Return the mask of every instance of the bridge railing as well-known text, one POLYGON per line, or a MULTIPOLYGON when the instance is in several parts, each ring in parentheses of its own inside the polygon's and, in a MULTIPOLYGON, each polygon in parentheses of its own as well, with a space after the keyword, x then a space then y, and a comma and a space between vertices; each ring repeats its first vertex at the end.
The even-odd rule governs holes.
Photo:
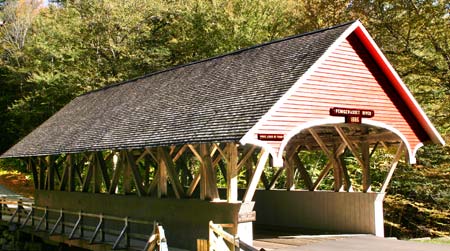
POLYGON ((112 250, 132 248, 132 244, 142 244, 144 251, 168 251, 167 242, 163 228, 157 222, 153 222, 129 218, 130 217, 121 217, 99 214, 88 213, 81 211, 72 211, 61 209, 54 209, 34 205, 32 201, 20 199, 18 200, 4 199, 0 199, 0 221, 7 221, 10 226, 21 228, 29 228, 34 232, 44 231, 51 235, 62 235, 67 236, 69 240, 74 239, 82 239, 88 241, 89 244, 107 244, 112 245, 112 250), (150 235, 150 229, 154 229, 153 230, 150 235), (144 234, 147 230, 149 234, 144 234))
POLYGON ((222 228, 233 227, 235 224, 216 224, 211 221, 209 223, 209 251, 236 251, 240 250, 247 251, 266 251, 263 249, 258 249, 248 244, 241 240, 240 240, 239 236, 231 234, 227 232, 222 228))

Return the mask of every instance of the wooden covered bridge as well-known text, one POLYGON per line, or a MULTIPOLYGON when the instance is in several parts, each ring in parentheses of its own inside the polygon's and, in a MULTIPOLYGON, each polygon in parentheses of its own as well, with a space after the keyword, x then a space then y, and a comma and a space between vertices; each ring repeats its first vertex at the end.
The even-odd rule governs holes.
MULTIPOLYGON (((387 185, 399 160, 414 163, 417 150, 425 143, 445 144, 443 140, 409 91, 360 22, 356 21, 255 46, 221 56, 184 65, 113 85, 79 96, 5 153, 1 158, 22 158, 33 172, 36 191, 34 205, 51 210, 68 210, 159 223, 164 227, 169 246, 193 250, 208 237, 208 222, 225 223, 228 232, 251 245, 254 226, 297 229, 344 233, 367 233, 383 236, 383 200, 387 185), (372 153, 379 147, 394 149, 389 172, 380 190, 372 191, 371 187, 372 153), (328 161, 318 168, 319 174, 312 174, 299 152, 322 152, 328 161), (354 177, 348 171, 344 155, 353 155, 354 162, 360 166, 361 177, 354 177), (333 191, 319 191, 322 180, 332 181, 333 191)), ((151 234, 150 226, 133 229, 151 234)), ((54 224, 55 233, 66 234, 58 229, 65 224, 54 224)))

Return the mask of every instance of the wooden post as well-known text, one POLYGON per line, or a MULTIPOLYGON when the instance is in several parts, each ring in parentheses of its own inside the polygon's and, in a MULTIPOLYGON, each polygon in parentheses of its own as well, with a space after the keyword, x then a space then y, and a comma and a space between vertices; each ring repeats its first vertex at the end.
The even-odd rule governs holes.
POLYGON ((264 170, 264 168, 269 156, 269 152, 267 151, 262 150, 260 159, 259 160, 256 168, 254 172, 250 183, 247 189, 243 199, 243 202, 248 202, 252 201, 253 197, 262 174, 264 170))
POLYGON ((33 177, 33 181, 35 190, 37 190, 39 187, 38 172, 36 166, 36 164, 32 157, 30 157, 28 162, 32 172, 33 177))
POLYGON ((67 158, 68 168, 68 191, 71 192, 75 191, 75 170, 76 166, 75 157, 73 154, 69 154, 67 158))
POLYGON ((157 192, 158 198, 165 197, 167 196, 167 168, 163 158, 157 153, 156 155, 158 163, 158 181, 157 192))
POLYGON ((363 164, 362 169, 362 178, 363 192, 370 192, 371 190, 371 185, 370 170, 369 145, 367 141, 365 141, 360 143, 360 148, 361 148, 363 164))
POLYGON ((127 151, 127 158, 129 169, 132 171, 133 179, 137 192, 138 196, 142 196, 145 195, 145 190, 143 185, 142 178, 137 166, 136 167, 136 162, 132 153, 133 152, 127 151))
POLYGON ((42 158, 44 157, 36 157, 38 158, 39 172, 39 189, 41 190, 45 189, 45 170, 46 170, 45 166, 45 162, 42 158))
POLYGON ((238 151, 237 147, 235 143, 228 143, 227 146, 228 159, 227 162, 227 172, 226 170, 227 178, 227 202, 237 202, 238 198, 238 170, 237 166, 238 162, 238 151))
POLYGON ((295 176, 295 167, 292 161, 285 161, 284 163, 285 167, 286 179, 286 190, 288 191, 295 190, 295 184, 294 180, 295 176))
POLYGON ((351 182, 347 167, 345 162, 344 155, 345 154, 341 154, 338 158, 338 160, 342 169, 341 171, 342 177, 343 175, 344 186, 344 190, 348 192, 352 192, 353 191, 351 182))
POLYGON ((48 156, 46 159, 47 164, 48 168, 48 184, 47 189, 50 190, 54 190, 55 182, 55 164, 54 162, 55 160, 53 156, 48 156))
POLYGON ((127 194, 131 193, 131 178, 132 180, 131 173, 131 169, 127 162, 127 155, 126 151, 121 151, 120 153, 119 162, 123 167, 123 190, 125 194, 127 194))
POLYGON ((202 160, 201 162, 201 195, 205 196, 200 199, 210 200, 214 200, 219 199, 219 197, 215 172, 213 168, 209 148, 209 144, 200 144, 200 155, 202 160), (203 194, 202 192, 203 188, 203 194))
POLYGON ((162 147, 158 147, 158 158, 162 158, 161 159, 164 163, 165 169, 166 167, 166 172, 173 188, 175 194, 178 199, 182 197, 184 197, 184 191, 179 179, 178 178, 178 173, 176 170, 175 165, 167 150, 162 147))
POLYGON ((391 167, 385 180, 383 183, 380 193, 385 193, 385 192, 390 181, 393 175, 399 161, 401 157, 403 151, 405 147, 403 142, 400 142, 400 144, 395 155, 391 165, 391 167))

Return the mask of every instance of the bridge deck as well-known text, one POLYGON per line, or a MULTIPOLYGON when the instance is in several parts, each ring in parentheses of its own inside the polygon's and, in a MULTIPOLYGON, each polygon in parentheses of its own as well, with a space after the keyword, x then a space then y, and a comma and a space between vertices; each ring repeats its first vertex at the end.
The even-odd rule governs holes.
POLYGON ((363 250, 368 251, 407 251, 411 250, 420 251, 446 251, 450 250, 450 245, 421 243, 410 241, 405 241, 388 238, 383 238, 370 235, 325 235, 323 236, 256 236, 253 245, 258 248, 263 248, 267 251, 359 251, 363 250))

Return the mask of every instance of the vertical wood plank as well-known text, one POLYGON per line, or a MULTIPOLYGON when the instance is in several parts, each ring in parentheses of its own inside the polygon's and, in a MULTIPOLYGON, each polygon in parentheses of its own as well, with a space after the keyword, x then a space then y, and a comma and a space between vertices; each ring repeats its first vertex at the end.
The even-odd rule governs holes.
POLYGON ((167 195, 167 168, 165 163, 162 157, 157 153, 158 169, 158 173, 157 171, 158 177, 158 183, 157 192, 158 198, 166 197, 167 195))
POLYGON ((97 160, 102 176, 105 186, 107 191, 109 191, 111 185, 111 181, 109 176, 106 164, 104 158, 103 160, 103 155, 101 152, 97 152, 96 155, 97 160))
POLYGON ((363 192, 369 192, 371 191, 371 187, 370 168, 370 160, 369 156, 370 154, 369 149, 369 145, 367 141, 360 143, 360 149, 361 147, 363 165, 362 168, 362 178, 363 192))
POLYGON ((40 190, 44 190, 45 188, 45 172, 46 170, 45 165, 45 161, 41 158, 43 157, 36 157, 38 158, 39 172, 39 188, 40 190))
POLYGON ((76 169, 75 157, 73 154, 69 154, 67 158, 68 158, 68 191, 71 192, 75 191, 75 167, 76 169))
POLYGON ((82 192, 87 192, 89 191, 89 187, 91 183, 91 180, 94 174, 94 165, 93 163, 89 163, 88 169, 82 185, 82 192))
POLYGON ((178 178, 178 174, 176 171, 175 166, 172 159, 168 153, 164 148, 160 147, 159 149, 158 147, 158 152, 164 163, 166 167, 168 177, 170 180, 176 196, 178 199, 182 197, 184 197, 184 191, 182 186, 178 178))
POLYGON ((63 164, 63 170, 60 183, 59 186, 59 190, 61 191, 65 191, 66 189, 68 179, 69 171, 69 163, 70 159, 69 154, 66 158, 66 159, 63 164))
POLYGON ((267 151, 262 150, 261 155, 254 173, 249 186, 245 193, 243 200, 245 202, 249 202, 252 200, 258 184, 262 173, 263 173, 264 169, 265 166, 269 156, 269 152, 267 151))
POLYGON ((297 153, 293 155, 291 160, 294 166, 295 167, 299 170, 300 174, 300 175, 305 183, 306 188, 310 191, 313 191, 313 184, 312 179, 305 167, 303 163, 300 159, 298 155, 298 153, 297 153))
POLYGON ((227 162, 227 202, 237 202, 238 198, 238 151, 237 147, 235 143, 228 143, 227 146, 228 161, 227 162))
POLYGON ((28 162, 32 172, 33 178, 34 188, 37 190, 39 187, 39 183, 38 172, 36 166, 35 160, 33 160, 33 157, 30 157, 28 162))
POLYGON ((201 144, 200 147, 200 155, 202 159, 202 163, 201 167, 202 171, 201 184, 201 189, 203 186, 204 192, 204 198, 202 199, 209 200, 215 200, 219 198, 219 197, 215 172, 212 165, 212 160, 211 158, 209 148, 210 150, 210 144, 201 144))
POLYGON ((48 156, 46 159, 47 164, 48 168, 48 185, 47 189, 50 190, 54 190, 55 184, 55 169, 56 167, 54 162, 55 160, 54 156, 48 156))
POLYGON ((128 151, 126 152, 127 156, 128 164, 133 176, 133 180, 135 184, 138 196, 142 196, 145 195, 145 190, 143 186, 143 183, 142 178, 137 166, 133 155, 132 152, 128 151))
MULTIPOLYGON (((109 194, 115 194, 117 186, 118 186, 119 179, 122 172, 123 166, 120 162, 120 159, 115 165, 115 167, 111 181, 111 185, 109 190, 109 194)), ((120 153, 119 155, 119 160, 120 158, 120 153)))
POLYGON ((100 165, 97 157, 95 156, 96 154, 94 153, 94 157, 92 158, 93 174, 93 193, 100 193, 102 180, 101 175, 100 165))
POLYGON ((390 169, 387 175, 380 191, 380 193, 385 193, 385 192, 390 181, 392 177, 400 159, 402 155, 402 153, 405 148, 404 144, 402 141, 399 146, 392 162, 391 165, 390 169))
POLYGON ((132 181, 131 173, 131 169, 128 163, 127 162, 127 155, 126 151, 121 151, 120 154, 119 163, 122 165, 123 169, 123 182, 122 184, 124 193, 126 194, 130 194, 132 189, 131 186, 131 179, 132 181))

